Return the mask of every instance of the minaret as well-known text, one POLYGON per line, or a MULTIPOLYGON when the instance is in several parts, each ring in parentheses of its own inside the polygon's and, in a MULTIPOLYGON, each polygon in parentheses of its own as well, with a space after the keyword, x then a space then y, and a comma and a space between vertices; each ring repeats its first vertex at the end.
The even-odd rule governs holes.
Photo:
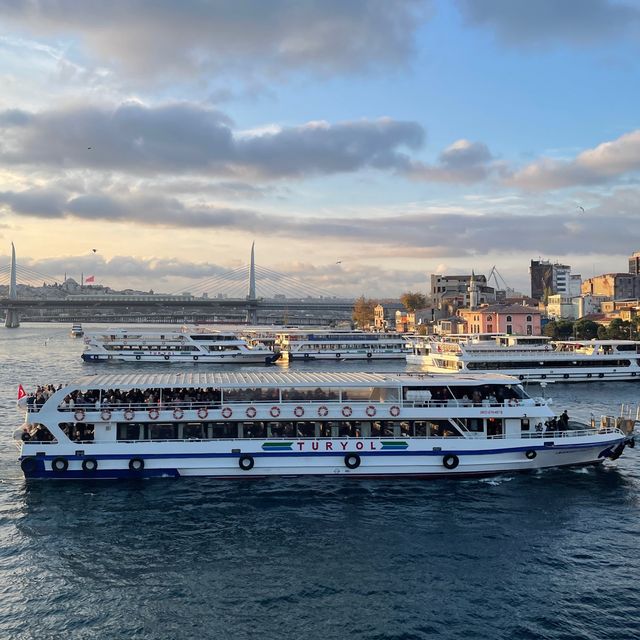
POLYGON ((475 280, 475 274, 473 270, 472 271, 468 292, 469 292, 469 308, 473 309, 477 308, 478 304, 478 293, 477 284, 475 280))

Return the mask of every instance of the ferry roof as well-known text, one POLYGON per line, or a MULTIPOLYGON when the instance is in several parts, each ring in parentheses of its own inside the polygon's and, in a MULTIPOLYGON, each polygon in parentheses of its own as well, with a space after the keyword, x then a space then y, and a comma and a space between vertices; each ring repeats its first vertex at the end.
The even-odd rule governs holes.
POLYGON ((387 387, 396 387, 402 384, 419 384, 424 381, 461 386, 476 386, 480 384, 521 384, 518 379, 502 374, 449 375, 445 374, 407 373, 309 372, 294 372, 244 371, 242 372, 206 372, 143 373, 93 375, 85 376, 72 385, 84 389, 98 389, 173 388, 177 387, 206 388, 278 387, 291 386, 315 388, 320 387, 360 387, 364 386, 387 387))

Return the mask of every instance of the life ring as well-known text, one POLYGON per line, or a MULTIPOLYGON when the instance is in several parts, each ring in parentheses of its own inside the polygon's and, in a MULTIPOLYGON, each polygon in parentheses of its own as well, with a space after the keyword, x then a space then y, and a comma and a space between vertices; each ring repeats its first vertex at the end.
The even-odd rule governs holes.
POLYGON ((195 355, 194 357, 193 355, 193 360, 196 361, 198 360, 199 356, 195 355))
POLYGON ((304 414, 304 408, 301 406, 296 406, 294 409, 294 415, 297 417, 302 417, 304 414))
POLYGON ((178 407, 173 410, 173 417, 178 420, 182 418, 184 414, 184 411, 182 410, 183 409, 178 407))
POLYGON ((141 458, 133 457, 135 458, 131 458, 128 464, 129 470, 133 472, 140 472, 144 469, 145 465, 144 460, 141 458))
POLYGON ((98 467, 98 461, 94 458, 85 458, 82 462, 82 467, 83 471, 90 473, 97 471, 98 467))
POLYGON ((159 412, 157 408, 152 408, 148 411, 148 415, 151 420, 156 420, 159 416, 159 412))
POLYGON ((370 352, 369 351, 366 355, 368 359, 372 358, 372 353, 370 352))
POLYGON ((77 408, 74 413, 74 417, 76 422, 81 422, 85 417, 85 410, 81 408, 77 408))
POLYGON ((51 464, 53 472, 64 472, 68 469, 69 463, 67 459, 62 457, 58 457, 53 459, 51 464))
POLYGON ((248 418, 253 418, 255 417, 257 413, 256 408, 251 406, 247 408, 245 413, 248 418))
POLYGON ((538 453, 534 450, 527 450, 525 453, 526 458, 530 460, 532 460, 536 458, 537 454, 538 453))
POLYGON ((340 358, 341 356, 341 354, 339 353, 337 353, 335 354, 336 358, 340 358))
POLYGON ((325 417, 327 416, 329 411, 327 407, 323 405, 319 407, 318 408, 317 412, 319 417, 325 417))
POLYGON ((281 411, 279 407, 275 406, 270 409, 270 415, 275 418, 276 417, 280 416, 281 411))
POLYGON ((206 407, 202 407, 198 409, 197 413, 197 417, 201 419, 205 419, 208 415, 208 411, 206 407))
POLYGON ((135 414, 135 413, 133 409, 126 409, 124 413, 124 418, 125 420, 130 421, 134 418, 135 414))
POLYGON ((348 406, 346 406, 342 408, 342 414, 344 417, 348 417, 352 415, 352 408, 348 406))
POLYGON ((520 381, 524 380, 525 376, 523 375, 519 375, 518 377, 520 381))
POLYGON ((365 412, 368 417, 374 417, 376 414, 376 409, 373 405, 369 405, 368 407, 367 405, 365 412))
POLYGON ((400 407, 396 405, 393 405, 390 409, 390 415, 394 417, 395 417, 399 416, 400 412, 400 407))
POLYGON ((229 407, 224 407, 221 413, 224 418, 229 418, 232 416, 233 412, 233 410, 229 407))
POLYGON ((110 409, 103 409, 101 412, 101 420, 106 421, 110 420, 112 413, 110 409))
POLYGON ((141 358, 141 356, 140 355, 136 355, 135 358, 135 359, 139 361, 141 358))
POLYGON ((252 456, 248 455, 242 455, 239 459, 238 463, 240 468, 244 471, 250 471, 254 466, 254 460, 252 456))
POLYGON ((448 469, 452 470, 456 468, 459 464, 459 457, 454 454, 448 454, 443 457, 443 466, 448 469))
POLYGON ((359 467, 361 463, 361 459, 359 455, 354 453, 350 453, 345 455, 344 459, 344 463, 347 468, 351 469, 355 469, 359 467))
POLYGON ((164 358, 164 360, 168 360, 170 359, 168 355, 165 355, 164 358))
POLYGON ((37 465, 36 458, 32 457, 27 457, 22 460, 20 464, 22 471, 26 474, 30 474, 36 471, 37 465))

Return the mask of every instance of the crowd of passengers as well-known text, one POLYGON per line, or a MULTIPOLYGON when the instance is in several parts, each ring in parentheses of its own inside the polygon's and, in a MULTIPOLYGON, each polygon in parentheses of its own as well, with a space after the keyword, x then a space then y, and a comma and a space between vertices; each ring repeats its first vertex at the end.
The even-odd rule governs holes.
MULTIPOLYGON (((69 439, 78 442, 94 440, 94 426, 90 424, 80 423, 61 423, 60 426, 62 430, 69 439)), ((22 441, 41 442, 53 442, 56 440, 47 427, 39 423, 25 425, 21 437, 22 441)))
POLYGON ((517 392, 515 388, 508 386, 501 386, 483 385, 478 387, 431 387, 425 391, 430 405, 444 404, 450 401, 455 401, 463 406, 482 405, 501 405, 507 402, 522 399, 522 396, 517 392))
POLYGON ((29 409, 37 411, 55 392, 62 388, 62 385, 55 386, 51 384, 48 385, 38 386, 35 391, 28 395, 26 401, 29 409))

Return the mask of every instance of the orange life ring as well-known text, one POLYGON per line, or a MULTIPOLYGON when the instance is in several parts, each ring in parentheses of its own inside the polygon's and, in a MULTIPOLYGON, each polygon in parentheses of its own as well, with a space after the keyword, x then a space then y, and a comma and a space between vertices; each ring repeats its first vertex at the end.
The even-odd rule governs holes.
POLYGON ((365 412, 368 417, 374 417, 376 414, 376 408, 372 405, 368 405, 365 411, 365 412))
POLYGON ((229 407, 224 407, 221 413, 224 418, 229 418, 232 416, 233 412, 231 408, 229 407))
POLYGON ((396 405, 395 405, 390 408, 390 415, 394 417, 397 417, 400 413, 400 407, 396 405))
POLYGON ((302 417, 304 414, 304 408, 301 406, 296 406, 294 410, 294 415, 297 417, 302 417))
POLYGON ((156 420, 159 416, 159 412, 157 408, 151 408, 148 412, 149 418, 152 420, 156 420))
POLYGON ((85 417, 85 410, 81 408, 79 408, 75 410, 74 415, 76 422, 78 422, 82 421, 85 417))
POLYGON ((352 408, 348 406, 346 406, 342 408, 342 414, 344 417, 348 417, 352 415, 352 408))
POLYGON ((197 417, 201 419, 205 419, 208 415, 208 410, 204 407, 202 407, 198 409, 197 413, 197 417))
POLYGON ((130 421, 134 418, 135 414, 135 413, 133 409, 126 409, 124 413, 124 418, 125 420, 130 421))
POLYGON ((257 413, 256 408, 251 406, 247 408, 245 413, 248 418, 253 418, 255 417, 257 413))
POLYGON ((275 406, 270 409, 270 415, 275 418, 276 417, 280 416, 281 411, 279 407, 275 406))
POLYGON ((106 421, 110 420, 112 413, 110 409, 106 408, 101 411, 101 420, 106 421))
POLYGON ((178 420, 182 418, 184 414, 184 411, 180 408, 178 407, 173 410, 173 417, 178 420))
POLYGON ((327 416, 329 411, 327 407, 323 405, 319 407, 318 408, 318 416, 321 417, 325 417, 327 416))

